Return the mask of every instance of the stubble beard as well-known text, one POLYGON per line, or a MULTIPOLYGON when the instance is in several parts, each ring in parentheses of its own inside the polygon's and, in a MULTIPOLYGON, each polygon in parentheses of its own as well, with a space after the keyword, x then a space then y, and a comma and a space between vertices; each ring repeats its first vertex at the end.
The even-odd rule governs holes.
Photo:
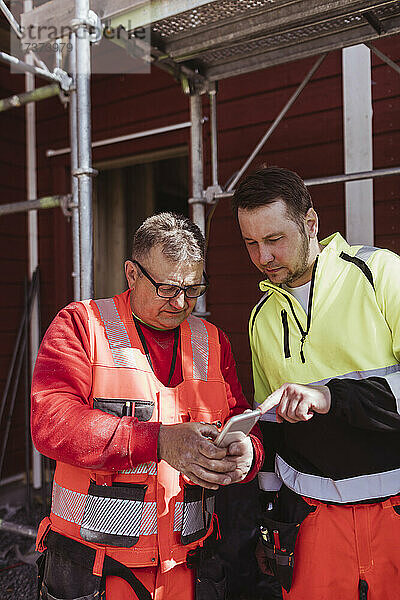
POLYGON ((291 271, 282 283, 286 285, 290 285, 304 275, 309 268, 310 242, 303 224, 300 231, 301 237, 301 244, 298 263, 293 271, 291 271))

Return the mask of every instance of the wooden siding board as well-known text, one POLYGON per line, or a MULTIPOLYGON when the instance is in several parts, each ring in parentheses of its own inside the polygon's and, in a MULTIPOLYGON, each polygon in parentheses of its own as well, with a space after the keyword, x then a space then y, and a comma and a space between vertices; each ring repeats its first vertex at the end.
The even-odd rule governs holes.
MULTIPOLYGON (((293 88, 287 89, 278 88, 251 98, 243 97, 229 103, 218 103, 219 108, 218 121, 220 131, 233 128, 237 128, 252 124, 263 123, 266 130, 283 108, 295 91, 297 86, 293 86, 293 88)), ((316 115, 320 112, 325 112, 331 110, 342 110, 342 101, 340 77, 333 80, 319 80, 310 82, 286 114, 282 122, 278 127, 276 131, 280 130, 281 125, 295 116, 300 117, 307 115, 316 115)))
MULTIPOLYGON (((255 73, 245 74, 231 78, 222 80, 219 85, 219 95, 222 100, 229 99, 229 100, 244 96, 251 97, 255 94, 273 89, 289 87, 298 85, 306 75, 316 61, 316 56, 302 60, 276 66, 255 73)), ((317 80, 334 76, 341 73, 341 52, 331 52, 314 75, 313 79, 317 80)))
MULTIPOLYGON (((189 101, 187 96, 174 88, 164 88, 153 92, 151 102, 141 97, 128 97, 114 104, 101 105, 96 102, 93 103, 92 110, 93 139, 96 139, 96 135, 103 137, 102 133, 107 132, 107 137, 119 135, 119 128, 123 128, 125 134, 127 129, 133 131, 139 131, 150 128, 149 124, 154 120, 171 118, 171 123, 175 123, 173 119, 182 113, 188 114, 189 101)), ((52 124, 52 130, 48 131, 40 128, 47 141, 53 141, 62 138, 61 131, 68 138, 66 119, 58 110, 56 115, 42 118, 41 125, 52 124), (59 125, 60 131, 54 127, 55 123, 59 125)), ((37 141, 42 144, 42 137, 37 141)), ((165 120, 162 125, 166 124, 165 120)))
POLYGON ((22 261, 26 260, 27 254, 27 245, 26 238, 22 237, 22 236, 17 240, 4 236, 0 236, 0 258, 2 267, 8 261, 11 253, 13 258, 22 261))
MULTIPOLYGON (((27 231, 26 222, 26 217, 24 213, 13 213, 15 214, 4 215, 0 217, 0 235, 11 240, 17 241, 21 239, 26 243, 26 235, 27 231)), ((9 200, 12 202, 18 202, 22 200, 21 197, 11 200, 7 193, 5 197, 7 201, 9 200)), ((10 251, 10 259, 13 261, 14 257, 10 251)))
POLYGON ((113 145, 106 146, 94 149, 93 158, 93 162, 100 162, 113 159, 117 156, 118 158, 133 156, 136 154, 142 154, 149 152, 173 148, 189 144, 189 134, 188 130, 181 130, 176 132, 162 134, 140 139, 123 142, 113 145))
POLYGON ((141 74, 120 76, 116 75, 111 75, 99 81, 95 75, 92 81, 92 94, 98 98, 97 106, 112 106, 126 100, 133 98, 140 100, 147 100, 147 96, 151 94, 151 97, 161 91, 168 90, 173 90, 183 96, 182 88, 167 74, 162 72, 159 74, 154 68, 150 74, 141 74))
MULTIPOLYGON (((265 154, 272 155, 279 153, 292 153, 297 150, 314 152, 315 146, 322 146, 326 147, 330 145, 342 146, 342 123, 340 111, 334 111, 320 115, 308 115, 302 118, 289 119, 281 124, 281 128, 273 133, 259 154, 254 160, 254 164, 260 161, 265 154)), ((243 140, 243 127, 220 134, 223 149, 221 158, 225 161, 240 157, 244 162, 256 146, 268 127, 262 129, 258 126, 246 126, 246 140, 243 140)), ((317 163, 324 162, 322 157, 317 163)))
MULTIPOLYGON (((248 169, 247 174, 265 164, 270 165, 277 165, 297 171, 304 179, 315 177, 340 174, 344 172, 343 167, 342 142, 333 142, 329 144, 320 144, 317 151, 315 146, 311 145, 307 147, 288 148, 272 153, 268 153, 261 152, 248 169), (325 159, 329 155, 329 162, 325 159)), ((232 157, 233 152, 230 148, 231 159, 226 160, 222 157, 220 165, 221 181, 225 182, 240 168, 248 156, 237 147, 237 151, 242 154, 238 157, 232 157)))
POLYGON ((382 168, 396 166, 400 166, 400 134, 398 133, 395 135, 391 132, 375 135, 373 143, 374 155, 374 168, 382 168))
POLYGON ((378 247, 385 248, 389 249, 398 254, 400 254, 400 235, 394 235, 391 233, 387 233, 389 234, 377 235, 375 239, 375 245, 378 247))
POLYGON ((26 274, 27 262, 26 260, 8 260, 4 261, 0 270, 0 286, 6 285, 10 283, 16 283, 20 284, 22 280, 23 281, 26 274))

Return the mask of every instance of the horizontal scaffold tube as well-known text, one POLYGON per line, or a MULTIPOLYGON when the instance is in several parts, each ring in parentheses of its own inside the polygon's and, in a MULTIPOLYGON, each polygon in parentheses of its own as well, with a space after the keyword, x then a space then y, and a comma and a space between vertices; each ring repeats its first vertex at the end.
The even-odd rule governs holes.
POLYGON ((31 211, 29 210, 47 209, 61 206, 65 203, 68 203, 71 199, 71 195, 63 195, 49 196, 33 200, 0 205, 0 216, 21 212, 31 211))
POLYGON ((61 83, 61 78, 55 74, 51 72, 41 68, 30 65, 24 62, 13 56, 7 54, 3 52, 0 52, 0 62, 2 62, 10 65, 17 71, 31 73, 38 76, 54 82, 58 82, 61 83))
MULTIPOLYGON (((318 185, 324 185, 336 183, 344 183, 354 181, 399 175, 400 175, 400 166, 396 167, 393 167, 361 172, 357 172, 338 175, 326 176, 310 179, 305 179, 304 182, 307 187, 318 185)), ((230 191, 223 191, 214 195, 215 200, 219 200, 225 198, 230 198, 235 194, 235 189, 230 191)))
POLYGON ((31 102, 35 102, 49 98, 58 95, 60 92, 60 88, 58 84, 53 84, 38 88, 30 92, 26 92, 19 94, 14 95, 4 99, 0 100, 0 112, 2 112, 12 108, 19 107, 31 102))

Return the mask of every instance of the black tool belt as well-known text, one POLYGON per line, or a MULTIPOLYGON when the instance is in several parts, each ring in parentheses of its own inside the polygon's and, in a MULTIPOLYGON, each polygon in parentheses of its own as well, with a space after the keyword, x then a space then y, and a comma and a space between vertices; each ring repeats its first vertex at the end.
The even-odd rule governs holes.
POLYGON ((92 574, 97 551, 92 548, 55 532, 49 531, 44 542, 48 549, 38 558, 38 600, 61 600, 65 599, 98 600, 105 598, 105 582, 106 576, 116 576, 125 580, 131 587, 139 600, 151 600, 151 594, 128 567, 108 556, 104 556, 103 571, 101 576, 92 574))
POLYGON ((283 485, 276 498, 273 508, 262 513, 260 524, 261 538, 265 552, 266 564, 284 589, 289 592, 291 587, 295 560, 295 546, 297 537, 301 524, 311 512, 315 511, 316 507, 309 505, 299 496, 283 485))
POLYGON ((194 570, 195 578, 195 600, 227 600, 227 577, 226 568, 223 561, 220 557, 217 552, 218 543, 216 530, 204 541, 203 546, 189 552, 187 556, 187 567, 194 570))

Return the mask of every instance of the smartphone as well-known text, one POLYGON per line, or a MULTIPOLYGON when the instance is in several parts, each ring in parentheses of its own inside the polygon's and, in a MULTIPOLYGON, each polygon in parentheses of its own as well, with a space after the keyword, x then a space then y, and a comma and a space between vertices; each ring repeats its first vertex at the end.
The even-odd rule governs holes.
POLYGON ((242 413, 234 416, 227 422, 222 430, 215 439, 214 442, 218 447, 226 447, 233 442, 239 441, 249 434, 261 415, 260 408, 252 411, 242 413))

